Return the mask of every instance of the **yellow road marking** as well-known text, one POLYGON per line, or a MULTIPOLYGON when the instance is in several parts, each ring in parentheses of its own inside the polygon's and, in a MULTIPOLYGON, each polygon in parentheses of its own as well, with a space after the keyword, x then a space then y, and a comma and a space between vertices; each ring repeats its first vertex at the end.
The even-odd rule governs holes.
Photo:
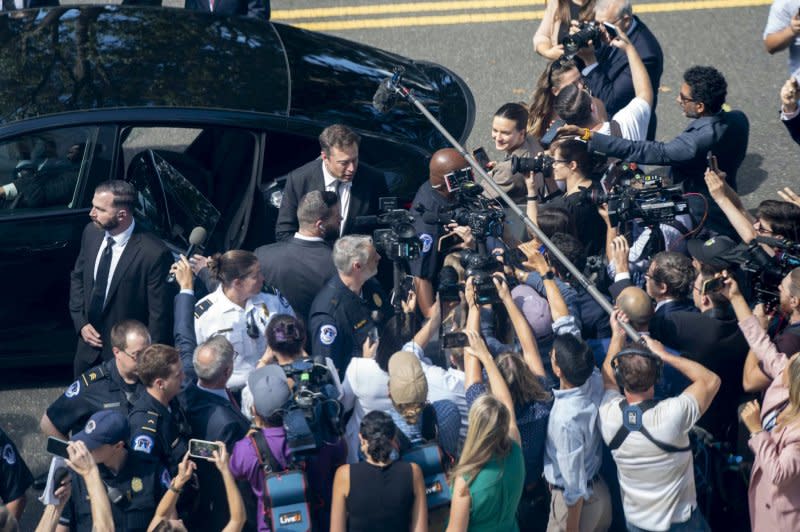
MULTIPOLYGON (((542 5, 541 0, 454 0, 454 1, 387 4, 284 10, 273 10, 271 19, 280 21, 373 15, 380 15, 479 9, 501 9, 542 5)), ((318 31, 327 31, 445 25, 469 24, 531 20, 538 20, 542 18, 544 9, 506 12, 470 13, 403 17, 369 18, 350 20, 318 21, 313 20, 294 23, 298 27, 318 31)), ((773 0, 696 0, 688 1, 638 4, 635 9, 636 14, 715 9, 724 9, 770 5, 773 0)))

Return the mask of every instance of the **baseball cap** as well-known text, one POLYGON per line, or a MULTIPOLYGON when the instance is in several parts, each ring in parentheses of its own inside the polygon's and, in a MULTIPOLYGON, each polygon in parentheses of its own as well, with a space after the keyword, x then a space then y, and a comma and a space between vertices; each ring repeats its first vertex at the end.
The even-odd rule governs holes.
POLYGON ((687 247, 689 254, 700 262, 716 268, 725 268, 731 265, 729 261, 722 259, 721 256, 731 249, 736 247, 736 243, 730 238, 726 236, 718 235, 705 240, 694 239, 687 241, 687 247))
POLYGON ((129 426, 127 417, 117 410, 107 409, 95 413, 88 420, 83 430, 72 436, 72 441, 82 441, 90 451, 107 444, 115 444, 121 441, 127 441, 130 436, 129 426))
POLYGON ((427 402, 428 384, 420 362, 415 354, 407 351, 399 351, 392 355, 388 362, 389 384, 389 391, 394 404, 401 405, 427 402))
POLYGON ((522 284, 515 287, 510 291, 515 304, 521 311, 530 325, 537 340, 544 339, 553 335, 551 310, 547 300, 537 293, 534 288, 526 284, 522 284))
POLYGON ((285 373, 280 367, 274 364, 270 364, 250 372, 248 379, 248 386, 253 397, 253 404, 258 415, 263 418, 269 418, 277 410, 283 407, 290 398, 291 394, 285 373))

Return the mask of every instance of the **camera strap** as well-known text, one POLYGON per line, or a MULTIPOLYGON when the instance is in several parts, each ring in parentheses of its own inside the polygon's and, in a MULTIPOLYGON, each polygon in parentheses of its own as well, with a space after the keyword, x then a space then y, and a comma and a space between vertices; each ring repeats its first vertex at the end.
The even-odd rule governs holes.
POLYGON ((651 399, 632 405, 631 406, 626 399, 618 403, 622 414, 622 425, 608 445, 611 451, 618 449, 631 432, 639 432, 660 449, 665 452, 669 453, 684 452, 691 451, 691 446, 679 447, 657 440, 652 435, 643 425, 643 414, 657 405, 658 401, 651 399))
POLYGON ((277 461, 270 449, 266 439, 262 431, 259 429, 252 432, 248 437, 256 452, 258 463, 265 474, 274 473, 284 470, 277 461))

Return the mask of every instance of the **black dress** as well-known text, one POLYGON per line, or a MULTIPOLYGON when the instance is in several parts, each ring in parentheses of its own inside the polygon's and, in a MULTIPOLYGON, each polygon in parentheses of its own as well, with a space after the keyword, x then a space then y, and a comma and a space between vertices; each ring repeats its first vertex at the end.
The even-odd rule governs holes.
POLYGON ((414 499, 413 474, 410 462, 395 461, 385 466, 378 466, 365 462, 350 465, 350 492, 346 502, 349 532, 373 531, 390 532, 407 532, 410 527, 414 499))

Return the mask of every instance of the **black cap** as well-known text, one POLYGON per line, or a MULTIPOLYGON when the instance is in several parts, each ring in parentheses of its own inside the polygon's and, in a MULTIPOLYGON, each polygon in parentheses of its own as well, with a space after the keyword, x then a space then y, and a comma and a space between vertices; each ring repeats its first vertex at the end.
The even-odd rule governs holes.
POLYGON ((718 235, 705 240, 694 239, 687 242, 687 247, 689 254, 700 262, 716 268, 728 268, 732 263, 722 258, 722 256, 737 245, 731 238, 722 235, 718 235))

